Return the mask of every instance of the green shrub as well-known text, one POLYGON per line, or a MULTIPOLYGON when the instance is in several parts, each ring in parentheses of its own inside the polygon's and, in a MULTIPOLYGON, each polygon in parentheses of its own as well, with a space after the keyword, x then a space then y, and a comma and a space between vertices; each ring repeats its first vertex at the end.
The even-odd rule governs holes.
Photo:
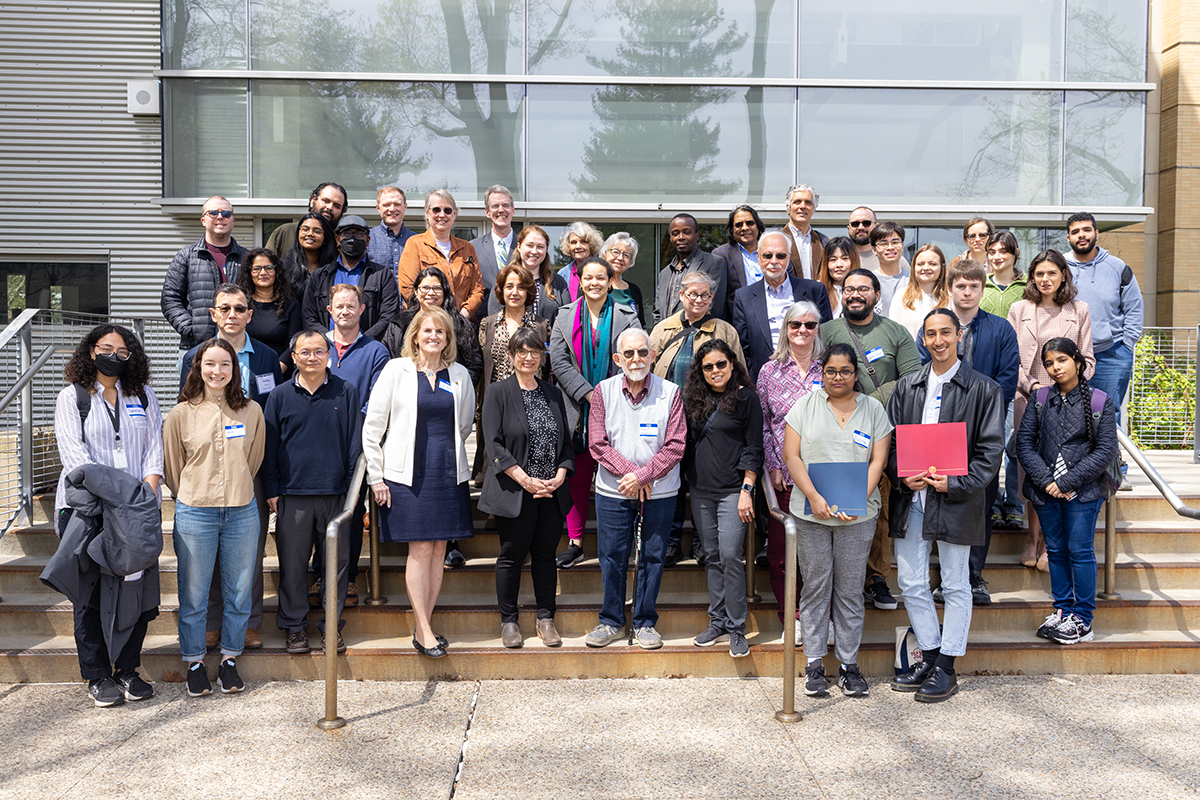
POLYGON ((1189 449, 1193 447, 1196 383, 1194 352, 1183 354, 1172 349, 1173 336, 1171 332, 1148 331, 1138 343, 1135 350, 1134 371, 1129 400, 1129 431, 1131 439, 1142 449, 1189 449))

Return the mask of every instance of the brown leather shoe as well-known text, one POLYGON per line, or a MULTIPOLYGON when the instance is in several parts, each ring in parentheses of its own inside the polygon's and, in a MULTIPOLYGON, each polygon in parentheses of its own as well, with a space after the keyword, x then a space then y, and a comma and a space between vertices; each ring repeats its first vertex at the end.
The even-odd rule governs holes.
POLYGON ((501 630, 502 643, 505 648, 516 649, 523 647, 523 640, 517 623, 502 623, 501 630))
POLYGON ((244 645, 245 649, 258 649, 263 647, 263 639, 255 629, 248 628, 246 632, 244 645))
POLYGON ((560 647, 562 644, 562 639, 557 630, 552 618, 546 619, 538 619, 536 627, 537 634, 546 647, 560 647))
POLYGON ((220 630, 215 631, 207 631, 205 639, 206 649, 211 650, 215 650, 219 648, 220 644, 220 630))
POLYGON ((345 603, 345 607, 354 607, 358 605, 359 601, 359 595, 356 582, 349 582, 347 586, 347 593, 345 603))

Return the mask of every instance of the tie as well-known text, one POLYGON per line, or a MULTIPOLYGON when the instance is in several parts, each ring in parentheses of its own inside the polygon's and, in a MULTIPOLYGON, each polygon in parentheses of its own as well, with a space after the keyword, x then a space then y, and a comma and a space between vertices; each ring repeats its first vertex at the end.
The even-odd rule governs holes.
POLYGON ((508 252, 508 246, 505 239, 498 240, 497 249, 499 256, 501 265, 507 264, 508 252))

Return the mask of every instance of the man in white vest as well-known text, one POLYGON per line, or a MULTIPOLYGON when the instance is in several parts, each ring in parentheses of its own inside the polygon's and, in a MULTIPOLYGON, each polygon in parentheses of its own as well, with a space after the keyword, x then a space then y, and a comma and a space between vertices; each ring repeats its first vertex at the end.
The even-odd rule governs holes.
POLYGON ((602 647, 624 637, 627 566, 639 511, 641 515, 641 547, 636 578, 633 624, 638 646, 648 650, 661 648, 663 640, 654 627, 658 619, 655 609, 680 480, 680 464, 686 445, 686 421, 680 387, 650 372, 655 355, 645 330, 630 328, 619 336, 613 358, 623 373, 598 383, 592 394, 588 429, 589 451, 598 464, 596 487, 597 538, 604 593, 597 627, 584 640, 589 647, 602 647))

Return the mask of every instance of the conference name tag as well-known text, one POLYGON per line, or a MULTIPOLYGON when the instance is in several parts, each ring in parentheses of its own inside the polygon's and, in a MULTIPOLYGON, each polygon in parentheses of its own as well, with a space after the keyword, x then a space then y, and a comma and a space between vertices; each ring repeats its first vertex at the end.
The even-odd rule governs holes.
POLYGON ((113 466, 119 470, 124 470, 128 468, 128 460, 124 449, 118 444, 112 452, 113 460, 113 466))
POLYGON ((448 381, 444 380, 439 380, 438 384, 438 388, 443 391, 453 394, 453 391, 451 385, 448 381))
POLYGON ((872 436, 856 429, 853 433, 854 440, 856 444, 864 448, 869 448, 872 436))
POLYGON ((869 363, 872 363, 886 356, 882 348, 878 346, 865 351, 866 358, 869 363))
POLYGON ((139 403, 126 403, 126 410, 130 418, 145 420, 146 416, 145 410, 139 403))
POLYGON ((275 380, 273 374, 265 374, 255 376, 256 386, 259 394, 269 394, 276 386, 275 380))
POLYGON ((244 438, 245 434, 245 426, 241 423, 230 425, 225 425, 225 433, 227 439, 240 438, 244 438))
POLYGON ((640 436, 648 438, 657 438, 658 434, 658 423, 641 423, 639 427, 640 429, 640 436))

